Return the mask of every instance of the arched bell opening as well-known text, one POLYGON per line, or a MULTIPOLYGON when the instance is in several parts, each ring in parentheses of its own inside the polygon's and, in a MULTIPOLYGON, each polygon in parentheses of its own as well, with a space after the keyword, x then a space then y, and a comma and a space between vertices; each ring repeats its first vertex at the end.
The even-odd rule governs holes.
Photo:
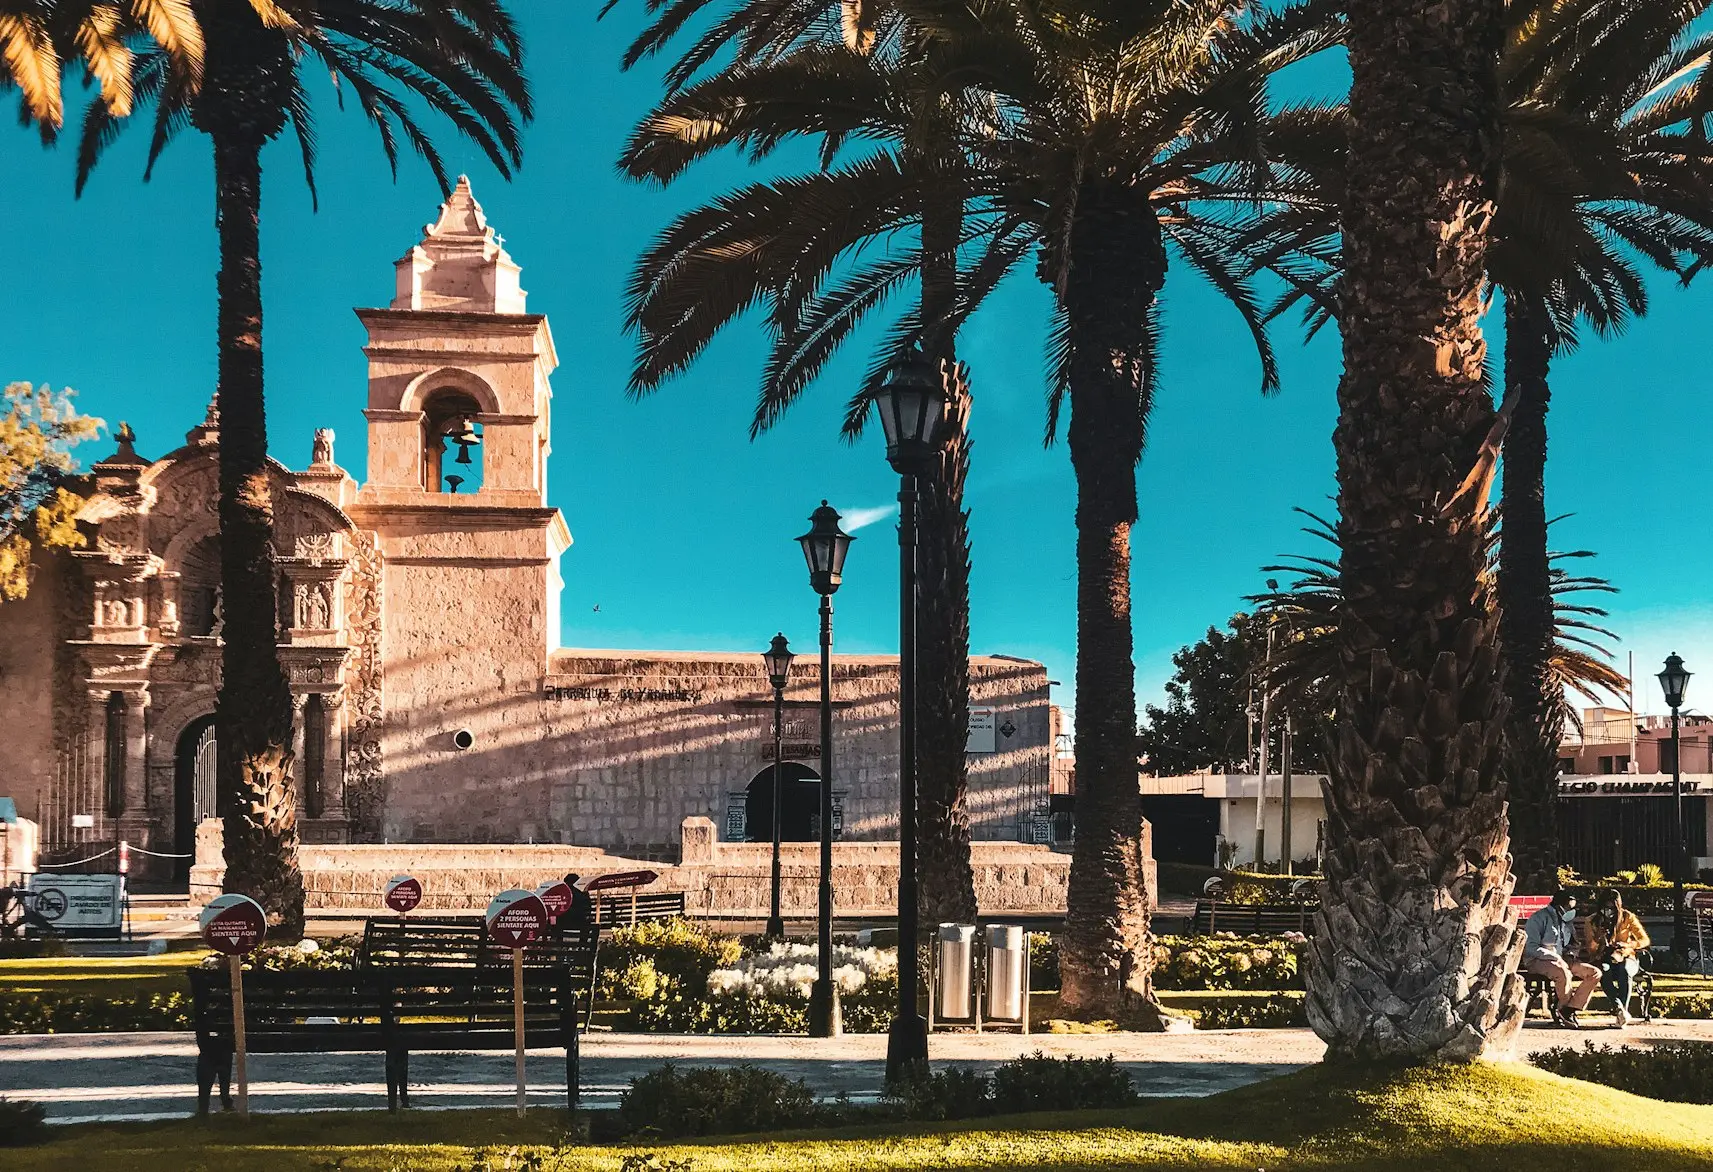
POLYGON ((478 405, 470 393, 454 388, 444 388, 431 393, 424 402, 423 413, 424 488, 429 492, 470 493, 480 491, 483 475, 481 448, 483 441, 482 425, 477 421, 478 405))

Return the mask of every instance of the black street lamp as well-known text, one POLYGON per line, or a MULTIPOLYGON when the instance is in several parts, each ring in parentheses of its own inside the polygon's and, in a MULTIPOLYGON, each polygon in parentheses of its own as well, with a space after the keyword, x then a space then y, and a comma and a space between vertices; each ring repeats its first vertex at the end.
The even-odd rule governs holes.
POLYGON ((1680 961, 1687 956, 1687 932, 1684 913, 1684 888, 1687 866, 1687 853, 1682 796, 1679 713, 1691 673, 1684 669, 1682 658, 1674 652, 1666 658, 1664 670, 1657 675, 1672 717, 1672 770, 1675 811, 1676 857, 1674 864, 1674 882, 1673 953, 1680 961))
POLYGON ((900 550, 900 823, 898 897, 898 1000, 888 1042, 886 1077, 891 1084, 926 1071, 928 1060, 927 1025, 916 1004, 919 978, 916 834, 917 794, 915 731, 916 705, 917 514, 919 477, 932 471, 944 441, 944 424, 953 386, 962 376, 961 368, 933 362, 919 350, 912 350, 873 396, 885 435, 887 460, 901 477, 899 534, 900 550))
POLYGON ((841 584, 842 571, 852 536, 843 532, 839 525, 840 515, 824 501, 811 515, 811 529, 799 538, 810 573, 812 587, 820 596, 820 724, 821 746, 819 915, 818 936, 818 973, 811 990, 809 1013, 810 1035, 831 1038, 842 1033, 841 1015, 832 976, 832 813, 833 758, 831 685, 832 597, 841 584))
POLYGON ((772 774, 772 843, 770 915, 765 934, 772 939, 783 939, 784 929, 781 908, 781 818, 783 711, 784 691, 789 681, 790 670, 794 657, 783 634, 779 632, 772 640, 769 650, 763 653, 764 666, 774 693, 774 746, 772 774))

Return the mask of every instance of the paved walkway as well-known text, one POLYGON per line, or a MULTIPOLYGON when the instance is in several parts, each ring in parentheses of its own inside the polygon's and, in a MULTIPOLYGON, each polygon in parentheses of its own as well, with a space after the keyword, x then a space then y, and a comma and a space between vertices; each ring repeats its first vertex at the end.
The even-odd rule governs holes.
MULTIPOLYGON (((188 1033, 0 1036, 0 1095, 40 1100, 55 1123, 165 1119, 192 1115, 195 1106, 194 1039, 188 1033)), ((1038 1049, 1053 1055, 1116 1056, 1146 1095, 1207 1095, 1275 1076, 1317 1061, 1325 1048, 1307 1029, 1210 1031, 1168 1035, 1122 1034, 1087 1035, 939 1034, 931 1042, 933 1060, 986 1067, 1038 1049)), ((883 1080, 885 1037, 855 1034, 832 1042, 796 1037, 720 1037, 595 1033, 583 1043, 582 1100, 589 1107, 612 1107, 629 1080, 668 1061, 701 1065, 732 1065, 746 1061, 804 1080, 825 1098, 844 1093, 859 1102, 877 1097, 883 1080)), ((281 1112, 323 1109, 385 1108, 385 1090, 379 1054, 255 1055, 250 1060, 252 1110, 281 1112)), ((510 1052, 423 1052, 411 1056, 412 1103, 418 1107, 503 1106, 514 1094, 510 1052)), ((1579 1041, 1644 1043, 1688 1039, 1713 1041, 1713 1022, 1677 1021, 1617 1030, 1595 1028, 1577 1034, 1534 1024, 1524 1032, 1523 1053, 1579 1041)), ((539 1050, 528 1055, 530 1102, 551 1107, 563 1104, 563 1050, 539 1050)))

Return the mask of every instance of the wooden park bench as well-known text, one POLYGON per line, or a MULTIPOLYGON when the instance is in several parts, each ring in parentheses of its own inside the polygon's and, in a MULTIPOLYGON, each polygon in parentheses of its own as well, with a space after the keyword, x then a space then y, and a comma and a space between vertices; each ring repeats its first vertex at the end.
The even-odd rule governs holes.
MULTIPOLYGON (((263 1053, 382 1052, 390 1110, 409 1105, 409 1057, 411 1050, 512 1049, 515 1045, 511 956, 488 940, 480 917, 446 917, 434 924, 423 920, 371 920, 356 967, 345 971, 249 971, 244 982, 247 1051, 263 1053)), ((549 939, 531 945, 524 953, 524 1045, 565 1047, 567 1104, 577 1109, 580 1055, 578 1019, 592 995, 595 962, 593 939, 566 942, 549 939)), ((214 1081, 220 1082, 222 1105, 230 1105, 229 1088, 234 1046, 231 990, 226 969, 190 969, 197 1048, 198 1109, 205 1114, 214 1081)))
POLYGON ((600 930, 609 930, 615 927, 632 926, 641 921, 682 918, 686 917, 686 900, 684 891, 646 892, 633 888, 626 892, 614 894, 598 893, 591 897, 595 926, 600 930))
POLYGON ((1190 924, 1192 936, 1224 931, 1247 935, 1278 936, 1288 931, 1307 935, 1312 933, 1314 913, 1318 910, 1318 903, 1298 902, 1283 904, 1253 904, 1218 901, 1203 898, 1197 900, 1190 924))

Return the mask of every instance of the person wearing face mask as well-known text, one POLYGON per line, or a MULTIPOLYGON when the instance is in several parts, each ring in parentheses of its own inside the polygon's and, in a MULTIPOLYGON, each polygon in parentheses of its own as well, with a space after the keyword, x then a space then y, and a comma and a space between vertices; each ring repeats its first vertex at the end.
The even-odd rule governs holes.
POLYGON ((1607 890, 1602 892, 1587 926, 1584 956, 1601 967, 1601 985, 1613 1004, 1616 1023, 1619 1028, 1627 1027, 1633 1019, 1628 1008, 1635 974, 1639 971, 1639 954, 1651 946, 1651 941, 1639 918, 1624 908, 1618 891, 1607 890))
POLYGON ((1547 906, 1531 914, 1525 925, 1525 948, 1521 966, 1525 972, 1546 977, 1553 982, 1555 994, 1555 1020, 1565 1028, 1580 1028, 1577 1013, 1586 1006, 1598 984, 1601 971, 1597 966, 1572 957, 1575 938, 1576 897, 1570 892, 1560 891, 1547 906), (1573 980, 1577 983, 1573 993, 1571 988, 1573 980))

